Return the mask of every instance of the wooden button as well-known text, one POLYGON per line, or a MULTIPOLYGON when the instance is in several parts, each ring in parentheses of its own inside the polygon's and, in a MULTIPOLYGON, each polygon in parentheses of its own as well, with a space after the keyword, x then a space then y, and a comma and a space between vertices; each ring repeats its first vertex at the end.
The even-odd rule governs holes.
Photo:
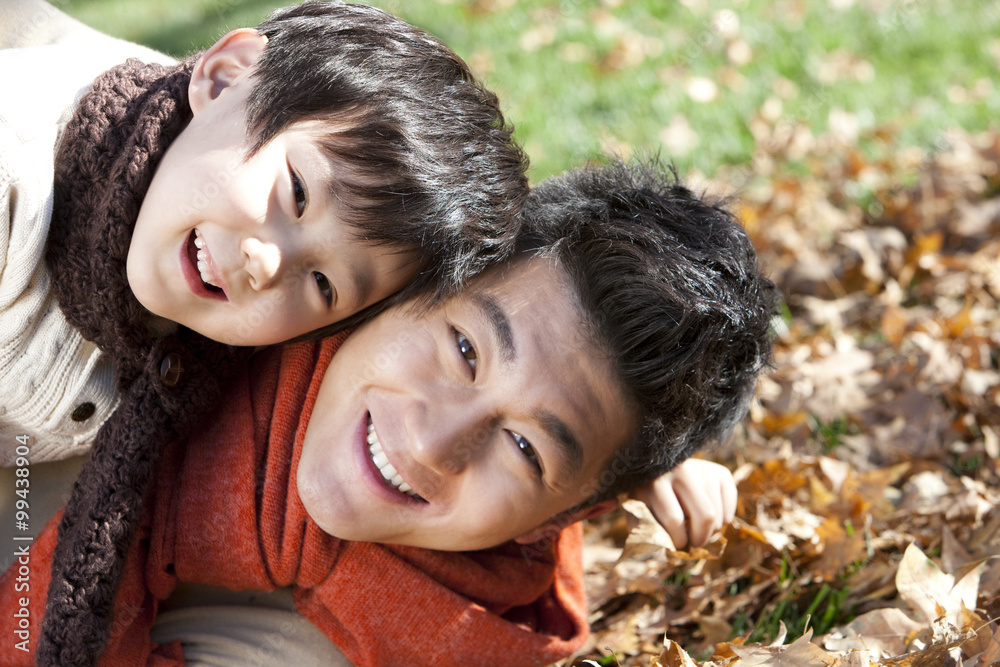
POLYGON ((174 353, 168 353, 162 360, 160 368, 160 376, 164 385, 171 388, 176 387, 180 382, 183 372, 180 355, 174 353))
POLYGON ((71 419, 76 422, 82 422, 90 418, 96 412, 96 407, 94 403, 90 402, 84 402, 77 406, 76 407, 71 415, 71 419))

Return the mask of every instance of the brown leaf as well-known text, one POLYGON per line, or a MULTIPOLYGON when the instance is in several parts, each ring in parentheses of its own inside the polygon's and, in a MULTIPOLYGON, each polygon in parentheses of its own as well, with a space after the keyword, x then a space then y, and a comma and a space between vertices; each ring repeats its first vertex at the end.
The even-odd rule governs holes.
POLYGON ((915 544, 911 543, 907 548, 897 570, 896 586, 900 595, 918 615, 919 620, 930 623, 940 616, 943 609, 943 602, 947 600, 954 581, 953 577, 942 572, 915 544))
POLYGON ((977 656, 988 651, 993 641, 990 625, 980 616, 975 611, 963 608, 960 626, 967 636, 961 646, 963 653, 968 656, 977 656))
POLYGON ((752 647, 731 645, 731 649, 741 659, 735 664, 741 667, 827 667, 833 665, 837 660, 836 656, 825 651, 810 642, 812 631, 808 629, 805 634, 788 646, 770 647, 752 647))
POLYGON ((672 550, 676 548, 669 534, 657 521, 646 505, 639 500, 629 499, 622 502, 622 508, 628 515, 628 524, 629 531, 621 557, 622 561, 639 555, 651 553, 665 549, 672 550))
POLYGON ((843 656, 840 663, 840 667, 868 667, 872 664, 869 652, 865 650, 853 650, 843 656))
POLYGON ((980 561, 959 571, 959 578, 957 582, 955 576, 943 572, 912 542, 907 548, 898 570, 896 580, 896 585, 901 597, 913 608, 924 621, 931 622, 945 614, 955 627, 959 627, 963 608, 975 608, 978 595, 979 581, 984 561, 980 561))
POLYGON ((952 531, 946 524, 942 524, 941 535, 941 556, 942 568, 946 571, 954 571, 971 561, 972 557, 957 539, 952 531))
POLYGON ((697 667, 697 665, 687 652, 676 643, 668 638, 664 640, 664 648, 659 657, 653 660, 654 667, 697 667))
POLYGON ((843 627, 835 629, 822 638, 822 645, 829 650, 840 651, 851 649, 864 649, 870 651, 877 657, 886 657, 903 654, 906 650, 909 638, 927 624, 916 622, 901 610, 893 608, 880 608, 859 616, 843 627))
POLYGON ((1000 660, 1000 624, 991 637, 986 648, 973 667, 994 667, 1000 660))
POLYGON ((816 532, 823 546, 822 554, 810 570, 823 580, 828 581, 832 580, 849 565, 864 558, 866 552, 864 539, 859 531, 848 532, 844 527, 842 521, 835 519, 827 519, 818 527, 816 532))
POLYGON ((961 650, 958 646, 959 642, 936 644, 924 650, 916 651, 895 659, 883 660, 880 664, 884 667, 962 667, 961 650))

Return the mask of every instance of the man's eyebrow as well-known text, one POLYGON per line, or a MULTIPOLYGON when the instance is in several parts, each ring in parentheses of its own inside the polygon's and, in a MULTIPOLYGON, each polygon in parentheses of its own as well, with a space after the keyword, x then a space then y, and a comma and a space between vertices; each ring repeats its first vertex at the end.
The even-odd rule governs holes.
POLYGON ((583 460, 583 448, 580 442, 570 430, 564 421, 550 411, 542 409, 535 414, 535 419, 550 438, 554 440, 559 446, 558 466, 560 470, 560 479, 567 479, 581 471, 583 460))
POLYGON ((494 341, 500 352, 500 358, 506 364, 510 364, 516 359, 517 353, 514 342, 511 324, 506 312, 496 299, 492 295, 477 293, 472 301, 480 308, 481 313, 488 323, 493 336, 494 341))

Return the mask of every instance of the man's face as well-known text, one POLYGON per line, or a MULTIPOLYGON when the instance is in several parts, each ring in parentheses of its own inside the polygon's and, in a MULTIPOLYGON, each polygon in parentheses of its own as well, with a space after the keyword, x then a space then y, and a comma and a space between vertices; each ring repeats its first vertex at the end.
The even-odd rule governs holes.
POLYGON ((324 531, 343 539, 389 543, 447 550, 475 550, 522 536, 585 499, 614 453, 634 429, 635 418, 608 363, 584 334, 573 291, 561 270, 548 260, 530 259, 487 274, 461 294, 427 311, 398 306, 348 336, 326 372, 306 433, 297 474, 298 491, 308 513, 324 531))
MULTIPOLYGON (((245 132, 244 103, 252 84, 246 67, 200 104, 192 93, 193 119, 167 151, 157 169, 138 216, 127 261, 128 282, 138 300, 153 313, 186 326, 210 338, 236 345, 261 345, 281 342, 334 323, 399 290, 418 270, 412 254, 361 242, 343 220, 329 186, 338 175, 318 143, 320 123, 300 122, 282 132, 249 159, 245 159, 251 144, 245 132)), ((226 58, 225 46, 214 54, 226 58)), ((248 48, 241 42, 227 48, 248 48)))

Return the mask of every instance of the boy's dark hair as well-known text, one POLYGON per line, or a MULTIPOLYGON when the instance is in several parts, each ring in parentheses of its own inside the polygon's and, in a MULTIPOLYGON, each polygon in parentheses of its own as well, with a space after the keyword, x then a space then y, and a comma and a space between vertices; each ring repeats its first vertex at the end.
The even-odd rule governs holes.
POLYGON ((475 80, 466 63, 436 38, 376 8, 338 2, 307 2, 275 12, 256 29, 269 39, 254 71, 255 84, 247 103, 247 129, 255 141, 253 154, 293 122, 316 119, 330 123, 322 144, 337 168, 336 194, 347 223, 353 225, 359 238, 375 244, 419 248, 421 273, 397 299, 419 294, 438 296, 461 286, 467 279, 511 251, 518 228, 517 215, 527 194, 526 160, 500 110, 497 97, 475 80))
POLYGON ((758 373, 770 362, 770 321, 775 311, 775 286, 759 270, 754 248, 742 226, 723 204, 694 194, 679 182, 675 172, 649 160, 628 165, 620 161, 606 166, 589 166, 545 181, 534 189, 524 210, 524 228, 519 250, 551 257, 565 270, 579 297, 589 337, 598 349, 606 353, 640 421, 634 437, 619 449, 588 493, 592 505, 655 479, 707 443, 722 437, 743 417, 755 390, 758 373))

